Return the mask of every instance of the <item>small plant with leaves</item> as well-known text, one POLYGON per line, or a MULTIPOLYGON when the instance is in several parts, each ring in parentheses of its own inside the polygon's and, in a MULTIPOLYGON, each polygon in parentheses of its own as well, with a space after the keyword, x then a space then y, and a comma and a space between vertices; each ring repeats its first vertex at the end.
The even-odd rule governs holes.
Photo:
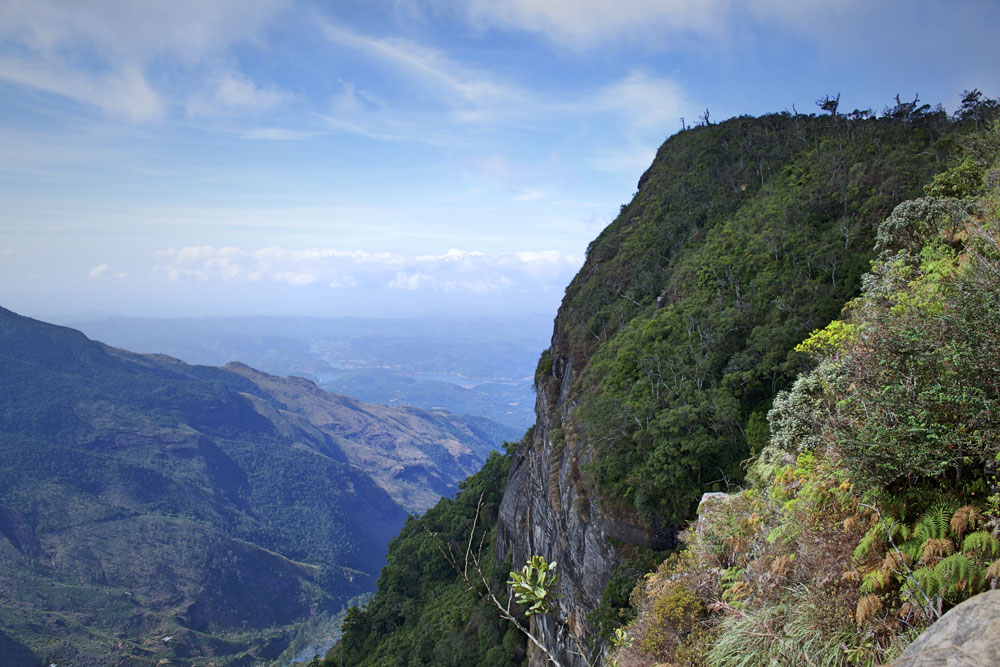
POLYGON ((554 573, 557 566, 557 562, 548 562, 542 556, 536 555, 522 567, 521 572, 511 571, 508 583, 512 587, 517 604, 530 605, 525 613, 529 615, 552 612, 551 601, 554 596, 554 589, 558 582, 561 575, 554 573))

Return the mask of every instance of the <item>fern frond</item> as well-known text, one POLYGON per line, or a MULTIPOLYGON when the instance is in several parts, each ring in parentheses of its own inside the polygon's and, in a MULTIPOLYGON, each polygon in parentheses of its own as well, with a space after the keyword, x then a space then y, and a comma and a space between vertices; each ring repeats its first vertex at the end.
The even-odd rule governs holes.
POLYGON ((947 587, 948 592, 957 591, 973 591, 981 586, 983 571, 972 561, 960 553, 954 553, 939 562, 934 568, 934 572, 941 580, 943 587, 947 587))
POLYGON ((869 594, 859 599, 856 609, 855 620, 858 625, 863 625, 881 611, 883 607, 882 599, 877 595, 869 594))
POLYGON ((928 566, 932 566, 945 557, 955 553, 954 545, 950 539, 938 539, 932 538, 926 540, 923 545, 921 558, 923 563, 928 566))
POLYGON ((891 540, 896 541, 902 541, 909 538, 909 529, 906 524, 893 518, 888 518, 886 522, 888 526, 888 534, 891 540))
POLYGON ((913 572, 913 578, 923 593, 927 596, 932 596, 936 595, 941 591, 942 583, 940 576, 935 573, 933 569, 926 567, 922 567, 913 572))
POLYGON ((921 556, 923 548, 923 540, 919 538, 913 538, 899 545, 898 549, 909 558, 910 563, 916 562, 921 556))
POLYGON ((978 508, 970 505, 966 505, 959 508, 953 515, 950 522, 950 529, 961 539, 967 530, 974 528, 983 521, 983 516, 978 508))
POLYGON ((924 514, 914 527, 914 535, 924 540, 935 539, 942 539, 946 538, 950 527, 949 522, 949 518, 952 514, 951 508, 946 505, 938 504, 933 507, 924 514))
POLYGON ((861 539, 853 554, 854 560, 861 560, 867 557, 873 550, 877 546, 881 546, 885 536, 885 528, 880 521, 870 528, 861 539))
POLYGON ((863 593, 871 593, 883 590, 887 585, 891 579, 891 573, 884 570, 879 569, 866 574, 858 590, 863 593))
POLYGON ((977 553, 987 557, 995 557, 1000 551, 1000 541, 993 537, 989 532, 980 530, 967 535, 963 543, 962 552, 968 552, 977 553))
POLYGON ((995 560, 985 571, 985 577, 991 580, 1000 579, 1000 560, 995 560))
POLYGON ((721 577, 721 584, 724 588, 732 586, 736 581, 740 580, 746 568, 739 567, 737 566, 724 570, 721 577))

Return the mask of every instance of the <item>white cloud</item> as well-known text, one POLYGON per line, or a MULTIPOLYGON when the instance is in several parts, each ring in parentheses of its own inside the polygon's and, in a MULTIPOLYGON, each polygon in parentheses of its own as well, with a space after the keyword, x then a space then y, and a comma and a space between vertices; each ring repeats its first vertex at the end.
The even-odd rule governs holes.
POLYGON ((653 76, 640 71, 633 71, 624 78, 608 85, 596 93, 590 100, 593 109, 615 113, 629 120, 632 127, 638 130, 663 132, 666 127, 674 122, 684 107, 684 92, 677 83, 669 79, 653 76))
POLYGON ((94 267, 90 270, 88 275, 92 278, 96 278, 100 277, 104 275, 108 272, 110 268, 108 264, 101 264, 94 267))
POLYGON ((259 113, 273 108, 285 102, 290 98, 289 94, 272 86, 260 86, 239 73, 227 72, 216 77, 212 84, 212 90, 208 93, 197 94, 189 98, 186 109, 190 115, 201 116, 212 116, 236 111, 241 112, 259 113))
MULTIPOLYGON (((423 90, 441 99, 451 100, 456 106, 455 116, 462 120, 480 120, 488 111, 491 115, 507 105, 516 103, 523 95, 518 89, 502 83, 480 72, 464 66, 447 57, 441 52, 407 40, 397 39, 379 39, 353 32, 328 22, 322 22, 321 27, 325 35, 336 44, 366 53, 370 56, 388 63, 406 74, 409 80, 419 82, 423 90)), ((357 105, 358 101, 351 84, 346 84, 345 93, 352 104, 357 105)))
MULTIPOLYGON (((587 91, 559 95, 501 80, 496 74, 453 59, 443 52, 409 40, 371 37, 328 22, 321 22, 322 33, 333 43, 389 67, 399 81, 399 89, 409 89, 412 94, 392 98, 406 98, 406 107, 387 101, 349 81, 341 81, 342 90, 331 97, 329 113, 323 116, 332 129, 384 140, 412 140, 430 143, 443 143, 453 147, 469 140, 468 125, 478 126, 493 130, 564 127, 572 115, 576 120, 606 114, 617 117, 606 125, 619 128, 629 142, 659 146, 667 127, 672 127, 686 104, 685 92, 675 80, 635 70, 587 91)), ((494 155, 478 159, 475 166, 513 190, 517 200, 528 201, 540 195, 517 181, 514 175, 522 172, 503 157, 494 155)))
MULTIPOLYGON (((112 0, 31 0, 0 3, 0 44, 5 55, 0 56, 0 80, 57 94, 97 108, 108 115, 139 123, 160 119, 169 106, 165 92, 151 84, 148 67, 159 58, 196 70, 238 42, 254 39, 266 21, 285 6, 288 0, 158 0, 123 3, 112 0)), ((216 98, 231 107, 257 106, 270 102, 274 92, 233 75, 216 80, 216 98)))
POLYGON ((15 38, 33 51, 45 53, 68 52, 82 46, 96 53, 107 62, 139 64, 163 55, 191 64, 238 41, 254 38, 263 24, 288 4, 289 0, 146 0, 142 2, 121 2, 117 0, 44 0, 16 1, 0 5, 0 36, 15 38))
POLYGON ((16 251, 11 248, 0 248, 0 257, 8 257, 14 255, 16 251))
POLYGON ((0 57, 0 80, 60 95, 86 105, 97 107, 110 116, 121 117, 133 122, 141 122, 159 119, 164 113, 165 105, 159 94, 151 87, 142 71, 134 67, 127 67, 116 71, 97 74, 75 71, 58 63, 34 62, 10 58, 0 57))
POLYGON ((163 261, 153 269, 171 282, 192 281, 236 284, 269 282, 295 288, 322 286, 333 289, 352 289, 356 288, 437 291, 476 294, 493 294, 516 290, 544 290, 565 285, 582 263, 582 258, 553 251, 490 254, 479 251, 452 249, 440 254, 414 256, 328 248, 289 249, 273 246, 251 251, 233 247, 194 246, 162 251, 158 254, 163 261))
POLYGON ((469 20, 483 27, 511 28, 538 33, 552 41, 574 49, 593 47, 612 40, 658 35, 660 40, 683 38, 686 34, 707 35, 718 34, 724 24, 726 11, 733 0, 702 0, 695 2, 684 0, 577 0, 506 0, 502 3, 491 0, 463 0, 464 12, 469 20))

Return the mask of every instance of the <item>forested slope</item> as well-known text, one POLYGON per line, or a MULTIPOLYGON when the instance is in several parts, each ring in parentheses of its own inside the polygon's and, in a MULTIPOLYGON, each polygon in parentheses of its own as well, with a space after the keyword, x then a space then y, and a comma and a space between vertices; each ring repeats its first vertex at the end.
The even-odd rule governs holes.
MULTIPOLYGON (((758 118, 743 117, 682 132, 664 142, 633 199, 590 246, 586 263, 569 287, 556 319, 551 348, 542 355, 536 376, 538 422, 514 453, 509 478, 498 512, 497 559, 519 565, 536 553, 558 563, 562 577, 554 614, 532 617, 532 630, 565 664, 585 664, 575 652, 629 619, 629 590, 660 549, 672 547, 676 533, 691 517, 702 493, 736 487, 746 474, 740 463, 769 443, 767 415, 775 396, 815 363, 809 353, 794 348, 813 331, 825 327, 858 292, 869 267, 879 225, 901 201, 919 196, 935 174, 957 164, 962 138, 983 124, 984 101, 973 96, 955 117, 925 105, 898 102, 879 116, 868 112, 823 116, 775 114, 758 118)), ((363 641, 355 635, 363 629, 348 627, 345 642, 363 641)), ((529 664, 545 664, 540 652, 529 650, 529 664)), ((502 573, 493 583, 503 589, 502 573)))
MULTIPOLYGON (((619 664, 638 667, 669 663, 717 666, 759 664, 873 665, 890 663, 919 632, 959 602, 1000 584, 1000 379, 1000 126, 962 139, 961 163, 936 177, 921 197, 900 204, 878 229, 875 259, 861 295, 844 309, 842 317, 809 336, 797 349, 819 362, 776 399, 769 415, 771 441, 753 462, 745 491, 705 502, 696 525, 685 537, 685 550, 664 563, 632 598, 639 617, 628 627, 634 645, 618 652, 619 664)), ((960 656, 960 646, 934 657, 940 664, 960 656)), ((982 664, 976 656, 961 656, 970 664, 982 664)))
POLYGON ((189 365, 170 357, 135 354, 93 342, 77 331, 40 322, 0 308, 0 647, 1 655, 23 655, 16 664, 146 665, 165 659, 191 664, 256 664, 275 659, 298 637, 306 639, 352 598, 372 590, 388 544, 410 512, 423 509, 482 465, 492 445, 479 422, 440 413, 374 406, 326 393, 307 380, 270 376, 238 363, 222 368, 189 365))

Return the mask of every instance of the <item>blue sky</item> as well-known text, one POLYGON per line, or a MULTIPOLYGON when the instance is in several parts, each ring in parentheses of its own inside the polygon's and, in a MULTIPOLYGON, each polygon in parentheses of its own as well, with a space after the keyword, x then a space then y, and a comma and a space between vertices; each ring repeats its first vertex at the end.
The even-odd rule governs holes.
POLYGON ((842 110, 884 108, 897 93, 954 110, 964 89, 978 88, 991 97, 1000 96, 1000 75, 994 47, 1000 16, 998 1, 731 0, 508 0, 316 1, 306 0, 0 0, 0 306, 40 315, 96 310, 137 315, 267 314, 386 315, 432 312, 554 312, 589 243, 627 201, 660 142, 708 109, 713 120, 784 110, 816 113, 816 98, 840 91, 842 110))

